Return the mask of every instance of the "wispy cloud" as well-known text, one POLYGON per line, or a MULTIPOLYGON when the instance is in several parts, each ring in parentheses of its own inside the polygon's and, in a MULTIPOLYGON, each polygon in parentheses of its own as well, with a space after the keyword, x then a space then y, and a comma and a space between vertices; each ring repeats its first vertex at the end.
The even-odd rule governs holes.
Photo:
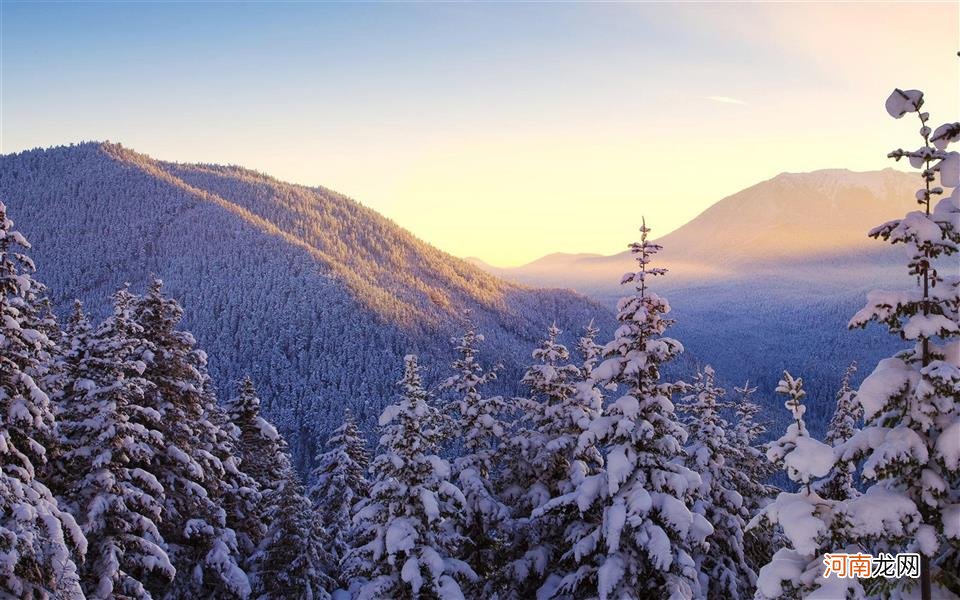
POLYGON ((744 105, 748 104, 745 101, 735 98, 724 96, 707 96, 704 98, 716 102, 730 104, 744 105))

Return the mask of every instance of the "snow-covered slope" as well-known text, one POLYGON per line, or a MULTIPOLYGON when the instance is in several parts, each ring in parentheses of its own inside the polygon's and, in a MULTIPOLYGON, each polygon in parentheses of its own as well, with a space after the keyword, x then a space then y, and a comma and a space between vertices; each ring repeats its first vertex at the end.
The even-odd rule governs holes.
POLYGON ((165 280, 168 292, 185 304, 185 323, 211 357, 211 371, 224 396, 242 374, 249 372, 258 384, 269 415, 283 427, 301 461, 312 452, 313 439, 339 424, 341 412, 348 405, 369 423, 393 396, 404 353, 421 352, 424 364, 434 369, 444 367, 452 353, 445 341, 459 330, 462 309, 472 308, 479 327, 487 336, 486 357, 505 361, 504 386, 516 383, 533 347, 553 320, 573 337, 592 317, 608 324, 612 316, 602 307, 570 291, 534 289, 506 282, 426 244, 382 216, 331 190, 291 185, 239 167, 168 164, 111 144, 90 143, 0 156, 0 193, 18 227, 32 242, 39 278, 49 286, 60 310, 78 296, 94 314, 103 315, 110 294, 126 282, 141 291, 153 273, 165 280))
MULTIPOLYGON (((812 266, 823 269, 819 277, 849 276, 844 271, 854 265, 861 269, 873 269, 892 255, 889 247, 865 236, 870 228, 906 212, 916 184, 910 174, 890 169, 871 172, 855 172, 839 169, 803 173, 784 173, 719 201, 682 227, 658 240, 664 247, 662 262, 671 269, 671 281, 692 280, 701 283, 707 280, 734 277, 765 271, 783 274, 785 270, 799 269, 801 273, 812 266)), ((516 268, 488 270, 503 277, 532 284, 570 287, 592 293, 609 291, 630 262, 629 251, 610 256, 555 253, 516 268)))

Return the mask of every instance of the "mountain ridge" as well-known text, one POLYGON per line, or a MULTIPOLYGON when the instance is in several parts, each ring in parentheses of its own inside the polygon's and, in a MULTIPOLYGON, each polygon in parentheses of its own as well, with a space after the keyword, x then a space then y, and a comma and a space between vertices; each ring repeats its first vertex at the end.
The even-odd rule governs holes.
MULTIPOLYGON (((201 188, 195 187, 189 183, 190 175, 214 174, 221 176, 232 176, 256 184, 287 187, 308 191, 318 191, 323 194, 350 203, 353 210, 363 211, 363 218, 377 223, 380 228, 385 223, 402 230, 420 251, 426 250, 432 254, 440 253, 459 262, 456 258, 430 246, 387 218, 344 195, 321 186, 303 186, 282 181, 265 174, 238 166, 178 163, 166 161, 154 161, 148 157, 117 145, 101 144, 102 148, 109 154, 115 154, 121 160, 128 160, 132 157, 139 162, 146 158, 144 168, 160 177, 168 177, 179 185, 184 185, 193 192, 205 196, 229 210, 234 210, 249 221, 258 225, 290 242, 304 247, 341 277, 345 277, 350 285, 358 292, 370 292, 369 283, 358 278, 342 264, 342 257, 334 256, 302 236, 295 235, 258 213, 252 208, 201 188), (162 168, 151 168, 153 164, 160 164, 162 168)), ((502 309, 502 298, 497 297, 510 288, 527 287, 520 284, 498 281, 479 269, 473 271, 455 272, 457 284, 466 281, 481 285, 480 299, 493 302, 500 301, 497 307, 502 309)), ((407 318, 401 307, 391 303, 386 306, 393 311, 388 317, 407 318)), ((441 305, 449 306, 449 300, 445 298, 441 305)), ((383 306, 370 306, 377 311, 383 306)))
MULTIPOLYGON (((732 276, 746 270, 776 270, 786 264, 805 266, 820 263, 828 265, 847 261, 855 254, 865 265, 874 265, 891 257, 891 248, 868 238, 867 231, 876 225, 898 216, 904 211, 904 197, 911 197, 916 186, 915 175, 889 168, 877 171, 852 171, 844 169, 826 169, 802 173, 785 172, 718 200, 681 227, 654 240, 664 247, 659 259, 670 271, 672 279, 690 282, 732 276)), ((507 279, 527 284, 571 287, 592 295, 599 289, 610 289, 618 276, 631 265, 630 251, 626 250, 612 255, 599 255, 588 253, 552 253, 524 265, 504 268, 489 267, 490 272, 507 279)))
POLYGON ((248 372, 257 381, 267 412, 288 436, 301 468, 308 468, 316 440, 322 441, 348 405, 370 429, 381 408, 394 397, 404 354, 421 353, 430 380, 438 380, 453 356, 453 345, 444 342, 461 330, 466 309, 487 338, 480 357, 506 365, 499 386, 512 394, 532 351, 554 320, 565 331, 564 338, 569 345, 592 318, 609 333, 613 320, 610 310, 572 291, 543 289, 505 282, 431 246, 361 204, 327 189, 293 185, 238 167, 199 166, 159 161, 114 144, 86 143, 0 156, 0 192, 16 225, 34 245, 31 254, 59 312, 63 315, 73 298, 82 299, 95 318, 106 314, 112 292, 128 283, 141 289, 154 274, 165 280, 165 289, 185 306, 184 327, 193 332, 210 357, 210 367, 221 398, 232 397, 234 382, 248 372))

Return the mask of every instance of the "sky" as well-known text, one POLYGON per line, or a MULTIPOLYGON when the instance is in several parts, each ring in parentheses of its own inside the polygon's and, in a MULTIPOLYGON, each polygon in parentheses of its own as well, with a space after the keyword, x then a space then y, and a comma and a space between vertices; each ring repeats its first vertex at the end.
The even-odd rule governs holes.
POLYGON ((497 266, 517 266, 554 251, 616 253, 633 240, 643 215, 657 236, 677 228, 720 199, 784 171, 798 172, 824 168, 877 169, 892 165, 885 153, 917 140, 914 121, 893 121, 884 112, 884 100, 894 87, 923 89, 934 121, 956 120, 960 111, 960 3, 537 3, 99 2, 0 2, 0 154, 90 140, 110 140, 160 159, 242 165, 290 182, 331 187, 382 213, 426 241, 455 255, 477 257, 497 266))

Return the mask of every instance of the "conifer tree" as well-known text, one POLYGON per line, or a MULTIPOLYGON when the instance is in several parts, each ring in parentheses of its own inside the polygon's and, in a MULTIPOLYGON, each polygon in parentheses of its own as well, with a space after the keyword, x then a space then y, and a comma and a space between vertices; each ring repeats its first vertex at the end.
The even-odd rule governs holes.
POLYGON ((143 345, 139 328, 129 317, 131 294, 122 289, 114 296, 114 313, 93 334, 78 302, 63 338, 67 348, 64 359, 66 385, 60 397, 59 429, 64 438, 64 452, 57 460, 62 488, 61 501, 76 517, 88 541, 87 555, 81 569, 82 585, 88 598, 158 598, 176 574, 158 528, 165 499, 165 491, 152 472, 152 465, 164 447, 159 414, 144 401, 152 391, 152 385, 142 377, 144 352, 150 350, 143 345))
POLYGON ((284 475, 277 488, 270 491, 268 511, 265 517, 270 524, 254 558, 257 567, 256 576, 255 596, 262 600, 326 600, 336 585, 329 573, 333 570, 333 556, 326 547, 326 536, 295 472, 290 464, 289 458, 285 453, 280 456, 284 475))
MULTIPOLYGON (((242 472, 249 477, 258 493, 253 502, 251 518, 239 530, 242 547, 248 549, 247 556, 251 547, 255 549, 259 546, 270 524, 270 505, 277 500, 276 493, 284 484, 288 476, 284 457, 287 447, 282 437, 274 426, 260 415, 261 402, 251 378, 246 376, 239 382, 238 395, 227 402, 224 407, 242 472)), ((249 562, 248 567, 255 576, 257 566, 249 562)))
POLYGON ((0 202, 0 560, 0 596, 28 599, 51 598, 82 598, 76 564, 86 551, 86 540, 72 516, 60 508, 49 489, 37 479, 37 473, 47 462, 47 447, 54 445, 54 419, 49 395, 37 384, 45 377, 53 349, 49 338, 43 333, 37 306, 44 289, 32 276, 34 264, 23 252, 30 247, 25 238, 15 229, 4 204, 0 202))
MULTIPOLYGON (((771 443, 766 455, 771 462, 784 469, 791 480, 800 486, 797 492, 780 492, 775 500, 764 507, 747 525, 752 528, 764 522, 778 528, 786 542, 760 570, 757 582, 757 600, 771 600, 777 598, 805 599, 864 598, 865 593, 858 578, 825 577, 824 558, 827 553, 858 553, 862 548, 856 544, 854 529, 857 525, 851 517, 857 512, 842 501, 821 498, 815 490, 819 479, 829 473, 834 463, 834 452, 831 447, 809 436, 804 419, 806 409, 802 379, 795 378, 786 371, 776 390, 788 396, 785 406, 790 412, 793 419, 784 436, 771 443)), ((889 507, 897 520, 912 519, 911 507, 902 503, 889 507)), ((873 518, 864 511, 863 517, 873 518)))
MULTIPOLYGON (((54 415, 54 427, 58 453, 54 456, 48 456, 47 463, 43 470, 43 479, 63 507, 65 503, 63 497, 66 488, 77 476, 76 472, 61 455, 68 450, 70 435, 66 423, 70 421, 69 406, 67 401, 81 377, 82 369, 92 346, 93 329, 88 317, 84 312, 82 303, 75 299, 72 310, 66 321, 65 327, 58 335, 57 351, 53 362, 55 374, 52 374, 44 388, 51 390, 50 397, 52 410, 54 415)), ((119 295, 119 291, 113 298, 115 305, 119 295)))
MULTIPOLYGON (((836 448, 851 438, 858 429, 858 422, 862 416, 862 409, 855 400, 856 392, 850 387, 851 379, 856 371, 857 365, 854 361, 846 370, 836 400, 836 407, 827 431, 825 442, 836 448)), ((859 494, 854 485, 856 469, 855 461, 846 459, 841 455, 828 476, 818 482, 816 490, 822 497, 837 500, 846 500, 859 494)))
POLYGON ((382 433, 379 443, 379 452, 371 465, 372 479, 370 497, 359 502, 355 518, 358 528, 358 546, 347 557, 347 575, 355 581, 356 599, 434 597, 444 599, 464 598, 463 588, 476 576, 466 563, 455 558, 463 541, 457 531, 459 517, 465 501, 462 493, 450 479, 450 465, 437 454, 443 433, 441 414, 429 401, 429 396, 423 386, 416 357, 408 354, 404 362, 404 375, 399 384, 403 392, 399 401, 384 410, 379 420, 382 433))
MULTIPOLYGON (((766 433, 766 426, 756 419, 761 407, 752 399, 756 389, 747 382, 742 386, 733 388, 738 397, 735 403, 734 412, 737 420, 728 439, 732 444, 733 463, 739 467, 731 472, 734 487, 743 499, 747 514, 753 516, 774 499, 779 490, 766 482, 776 471, 776 466, 766 458, 766 453, 759 441, 766 433)), ((744 552, 750 566, 756 572, 770 561, 776 548, 783 545, 777 533, 768 522, 763 521, 744 532, 744 552)))
POLYGON ((239 383, 239 395, 225 404, 225 409, 230 421, 239 431, 239 450, 245 472, 255 480, 262 494, 281 488, 286 478, 285 468, 279 458, 285 450, 285 443, 275 427, 260 415, 261 400, 258 396, 253 381, 247 376, 239 383))
POLYGON ((602 356, 603 351, 603 347, 596 342, 596 339, 599 334, 599 328, 596 327, 592 319, 585 328, 583 334, 578 340, 577 349, 580 355, 583 360, 581 368, 581 380, 588 380, 592 375, 593 369, 602 356))
POLYGON ((314 483, 308 493, 321 527, 327 532, 330 551, 334 565, 339 565, 353 544, 352 510, 355 504, 369 493, 369 482, 366 475, 369 464, 369 456, 365 442, 358 429, 349 408, 345 413, 343 422, 327 440, 324 452, 317 456, 317 466, 312 475, 314 483))
POLYGON ((247 375, 239 384, 238 396, 225 404, 224 418, 229 424, 224 442, 236 453, 239 464, 236 474, 244 484, 239 489, 255 489, 258 493, 249 495, 236 512, 243 519, 237 528, 242 548, 251 544, 255 546, 245 562, 253 583, 253 596, 262 599, 280 599, 317 600, 327 598, 334 585, 329 573, 334 569, 333 558, 325 543, 324 530, 304 494, 303 487, 292 466, 285 441, 272 424, 260 415, 261 402, 251 379, 247 375))
POLYGON ((739 482, 744 476, 738 463, 737 446, 729 424, 719 412, 727 406, 721 399, 725 390, 716 386, 714 370, 708 365, 698 372, 681 404, 689 437, 686 446, 687 466, 700 475, 702 482, 694 508, 710 522, 715 531, 707 538, 709 548, 693 552, 701 577, 701 594, 710 599, 730 598, 735 600, 751 598, 756 576, 744 553, 744 529, 750 516, 737 489, 739 482))
POLYGON ((452 416, 453 436, 461 446, 459 455, 454 462, 454 473, 466 500, 461 518, 463 525, 461 533, 464 539, 464 549, 461 556, 485 583, 503 560, 503 526, 510 515, 510 510, 500 498, 494 482, 494 472, 498 456, 507 446, 508 424, 501 420, 508 407, 502 396, 483 396, 480 387, 497 379, 496 369, 487 372, 477 359, 477 354, 484 337, 476 332, 468 313, 466 317, 466 329, 462 336, 452 340, 459 355, 452 364, 454 373, 440 387, 454 395, 448 409, 452 416))
MULTIPOLYGON (((922 183, 915 196, 919 209, 872 229, 869 236, 905 246, 909 251, 908 272, 917 278, 917 288, 903 291, 873 291, 868 294, 867 305, 852 318, 849 327, 863 327, 874 321, 887 327, 892 334, 912 343, 913 347, 881 361, 860 386, 856 397, 863 410, 864 428, 846 444, 844 459, 864 459, 862 477, 874 489, 892 490, 917 507, 922 520, 915 530, 902 534, 894 523, 884 542, 894 549, 921 553, 920 596, 930 600, 938 584, 960 595, 960 525, 960 400, 960 327, 957 314, 960 307, 960 282, 954 257, 960 246, 960 153, 947 151, 949 144, 960 141, 960 123, 947 123, 932 131, 929 113, 921 111, 925 100, 920 90, 896 90, 887 98, 886 109, 895 119, 912 113, 917 115, 922 146, 915 150, 895 150, 888 155, 897 160, 905 158, 920 171, 922 183)), ((913 580, 898 581, 900 586, 912 586, 913 580)))
POLYGON ((734 406, 734 414, 738 418, 732 429, 732 442, 736 450, 736 461, 740 468, 738 473, 742 475, 736 488, 743 498, 749 513, 753 514, 770 500, 776 494, 776 488, 763 482, 776 472, 776 468, 766 457, 766 451, 761 441, 768 428, 756 417, 762 408, 752 399, 757 390, 747 382, 742 386, 733 388, 738 397, 734 406))
POLYGON ((522 425, 510 442, 510 459, 504 481, 504 495, 509 501, 516 516, 510 546, 512 555, 501 577, 511 593, 523 597, 557 585, 556 567, 566 549, 566 530, 580 522, 579 510, 568 504, 550 504, 553 499, 572 493, 584 476, 596 473, 603 459, 593 444, 579 445, 578 441, 600 411, 601 400, 599 392, 584 375, 584 370, 570 362, 569 350, 558 341, 560 330, 553 324, 548 330, 548 336, 532 354, 536 362, 528 368, 521 382, 530 388, 529 398, 518 399, 522 425))
MULTIPOLYGON (((225 513, 227 526, 235 532, 241 565, 249 565, 258 545, 266 533, 266 524, 261 517, 261 508, 263 497, 258 484, 245 470, 243 464, 239 429, 232 423, 225 409, 214 403, 208 402, 205 408, 208 419, 213 426, 214 439, 210 453, 222 464, 223 474, 224 497, 222 503, 225 513)), ((210 389, 205 397, 212 399, 214 395, 210 389)))
POLYGON ((621 282, 634 284, 635 292, 619 300, 617 317, 620 324, 613 340, 604 347, 605 360, 592 372, 597 384, 616 389, 620 385, 623 394, 610 404, 605 414, 593 420, 588 431, 580 437, 580 444, 596 444, 606 449, 603 472, 581 478, 575 491, 551 501, 545 509, 564 504, 574 504, 583 515, 584 522, 568 531, 565 557, 576 563, 577 569, 564 572, 556 590, 544 590, 551 594, 569 594, 577 597, 622 598, 688 598, 701 594, 693 553, 713 530, 702 516, 692 511, 693 496, 702 484, 700 477, 681 464, 686 433, 676 417, 671 397, 678 384, 660 382, 660 366, 683 351, 680 342, 662 335, 671 322, 664 316, 671 310, 667 302, 648 289, 648 278, 665 273, 664 269, 648 267, 659 246, 647 240, 649 228, 641 227, 641 241, 630 245, 639 265, 639 271, 625 274, 621 282))
POLYGON ((580 421, 585 409, 577 404, 577 382, 581 370, 571 362, 568 348, 559 342, 560 330, 553 324, 548 330, 548 336, 532 354, 536 362, 528 368, 520 382, 529 388, 529 397, 517 400, 524 426, 517 432, 511 443, 519 449, 518 460, 511 463, 511 472, 508 477, 511 487, 507 494, 513 499, 513 504, 528 512, 542 505, 554 495, 557 483, 568 478, 571 459, 581 430, 580 421))
POLYGON ((177 573, 169 593, 174 597, 245 598, 250 594, 250 583, 241 563, 236 533, 228 524, 224 502, 232 491, 222 461, 217 455, 220 438, 216 426, 211 419, 215 406, 206 368, 206 355, 196 348, 193 335, 177 329, 183 311, 177 302, 164 296, 160 280, 154 280, 144 296, 136 298, 133 312, 134 320, 143 330, 143 338, 150 346, 150 355, 145 357, 144 378, 152 384, 153 394, 148 404, 159 413, 166 449, 155 461, 155 474, 166 492, 161 531, 177 573))

